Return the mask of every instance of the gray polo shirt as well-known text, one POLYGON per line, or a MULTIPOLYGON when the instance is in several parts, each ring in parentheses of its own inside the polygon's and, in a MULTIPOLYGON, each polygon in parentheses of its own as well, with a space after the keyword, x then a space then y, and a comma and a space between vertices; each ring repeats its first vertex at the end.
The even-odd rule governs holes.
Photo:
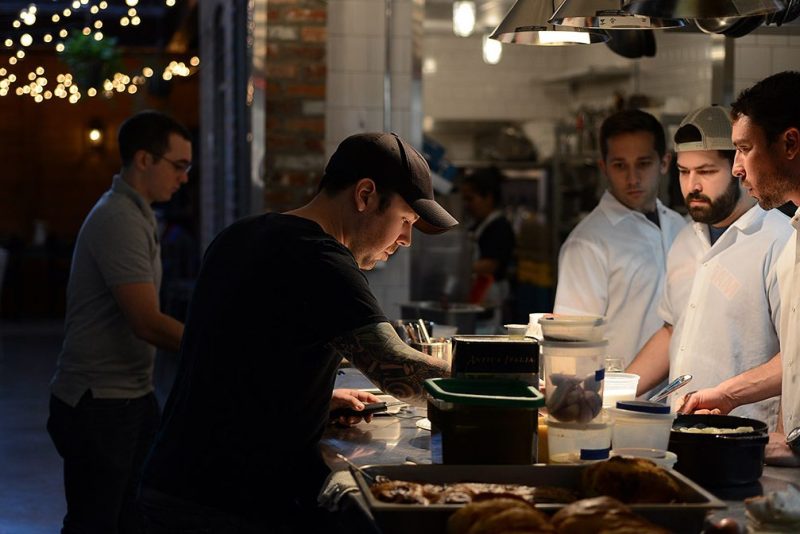
POLYGON ((111 189, 98 200, 81 227, 74 252, 68 286, 64 341, 51 386, 52 394, 74 407, 88 388, 96 398, 137 398, 152 391, 152 375, 156 348, 135 336, 111 292, 111 288, 122 284, 152 282, 158 292, 162 273, 157 225, 152 209, 142 197, 119 176, 114 176, 111 189))

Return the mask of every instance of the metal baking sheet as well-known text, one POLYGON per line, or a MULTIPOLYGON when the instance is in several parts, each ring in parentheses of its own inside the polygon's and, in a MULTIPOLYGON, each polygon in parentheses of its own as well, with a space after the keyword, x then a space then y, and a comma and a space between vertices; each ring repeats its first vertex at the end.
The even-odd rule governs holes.
MULTIPOLYGON (((555 486, 577 491, 584 466, 580 465, 483 466, 473 465, 404 465, 369 465, 362 469, 374 476, 382 475, 390 479, 434 484, 469 482, 519 484, 531 486, 555 486)), ((376 522, 384 534, 398 534, 412 532, 416 534, 442 534, 446 532, 447 517, 463 505, 451 504, 422 505, 386 503, 375 498, 369 489, 369 484, 360 472, 354 471, 353 475, 376 522)), ((682 502, 666 504, 635 504, 629 505, 634 512, 657 524, 676 532, 701 532, 706 514, 713 510, 726 508, 726 504, 675 470, 666 472, 675 479, 681 490, 682 502)), ((542 503, 534 506, 541 511, 551 514, 561 509, 563 504, 542 503)))

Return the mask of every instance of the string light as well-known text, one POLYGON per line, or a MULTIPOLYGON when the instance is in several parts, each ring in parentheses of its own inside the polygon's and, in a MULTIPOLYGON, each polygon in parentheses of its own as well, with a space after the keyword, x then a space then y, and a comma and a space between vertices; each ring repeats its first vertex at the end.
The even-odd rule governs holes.
MULTIPOLYGON (((140 73, 130 76, 124 73, 115 73, 112 80, 104 80, 101 90, 93 87, 83 88, 76 85, 71 73, 55 75, 57 85, 51 90, 45 88, 49 83, 43 67, 39 66, 27 75, 27 84, 13 87, 18 77, 4 68, 0 68, 0 96, 5 96, 13 90, 16 95, 29 95, 36 103, 55 98, 66 99, 73 104, 77 103, 84 95, 92 97, 102 94, 108 98, 116 93, 136 94, 149 78, 155 75, 154 69, 149 66, 143 67, 140 73)), ((74 0, 59 13, 53 13, 49 18, 52 23, 65 23, 82 9, 88 10, 90 14, 96 15, 110 6, 106 0, 96 3, 89 0, 74 0)), ((201 58, 193 56, 185 63, 181 61, 172 61, 162 70, 161 77, 166 80, 190 76, 198 70, 201 58)), ((121 26, 138 26, 143 22, 136 8, 139 4, 139 0, 124 0, 129 9, 118 19, 121 26)), ((12 23, 12 27, 33 26, 37 21, 37 8, 32 3, 28 9, 23 9, 12 23)), ((105 37, 101 30, 104 26, 103 20, 86 20, 88 25, 82 28, 81 33, 87 36, 92 35, 96 41, 102 41, 105 37)), ((42 36, 42 43, 53 43, 56 35, 65 40, 70 34, 66 27, 56 28, 42 36)), ((19 37, 20 48, 30 47, 34 41, 33 35, 26 32, 19 37)), ((19 49, 8 58, 9 65, 15 65, 26 56, 25 50, 19 49)), ((53 44, 55 51, 61 54, 65 49, 65 43, 60 40, 53 44)), ((14 48, 14 41, 8 37, 3 42, 6 48, 14 48)), ((176 6, 176 0, 165 0, 165 6, 172 7, 176 6)))

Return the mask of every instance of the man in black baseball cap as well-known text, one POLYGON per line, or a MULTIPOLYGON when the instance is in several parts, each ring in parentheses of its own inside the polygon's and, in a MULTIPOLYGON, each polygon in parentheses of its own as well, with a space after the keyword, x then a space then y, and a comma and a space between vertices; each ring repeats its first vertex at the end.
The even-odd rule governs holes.
MULTIPOLYGON (((286 213, 269 213, 238 221, 221 232, 207 249, 190 305, 177 378, 166 407, 162 425, 144 471, 141 498, 148 525, 156 527, 152 532, 170 532, 202 525, 209 532, 229 532, 232 524, 241 532, 320 532, 326 529, 325 513, 316 508, 316 496, 328 471, 317 445, 333 409, 348 407, 359 411, 378 398, 364 391, 333 389, 337 369, 344 356, 385 393, 410 402, 424 402, 423 380, 449 375, 449 363, 414 350, 399 338, 377 302, 362 271, 388 259, 400 246, 410 246, 413 226, 427 233, 440 233, 458 224, 433 198, 429 168, 420 154, 395 134, 375 133, 353 135, 341 143, 327 166, 318 194, 306 205, 286 213)), ((360 417, 339 418, 341 423, 354 424, 360 417)))
POLYGON ((381 194, 398 193, 420 217, 414 226, 425 234, 437 234, 453 228, 459 223, 440 205, 434 199, 429 167, 423 156, 415 149, 395 133, 363 133, 353 135, 343 140, 329 161, 320 185, 320 191, 339 191, 362 178, 371 178, 376 184, 381 194))

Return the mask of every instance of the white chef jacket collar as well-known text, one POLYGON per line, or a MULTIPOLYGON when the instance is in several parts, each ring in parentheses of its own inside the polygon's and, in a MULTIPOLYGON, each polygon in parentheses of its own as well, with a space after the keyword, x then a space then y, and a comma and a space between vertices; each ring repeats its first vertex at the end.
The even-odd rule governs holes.
MULTIPOLYGON (((635 217, 639 216, 648 220, 644 214, 629 208, 624 205, 618 200, 607 190, 606 190, 600 200, 599 207, 611 223, 615 227, 619 222, 628 217, 635 217)), ((659 199, 656 199, 656 210, 660 216, 665 214, 665 208, 659 199)))
MULTIPOLYGON (((764 211, 756 204, 755 204, 735 221, 729 225, 728 229, 733 228, 746 234, 756 224, 759 228, 764 220, 760 218, 760 214, 764 211)), ((709 231, 708 223, 701 223, 693 221, 692 225, 695 232, 698 236, 704 236, 707 244, 710 244, 709 231)), ((729 230, 725 232, 718 241, 724 239, 729 230)))
POLYGON ((794 215, 791 219, 791 223, 794 228, 800 230, 800 208, 799 206, 794 215))

